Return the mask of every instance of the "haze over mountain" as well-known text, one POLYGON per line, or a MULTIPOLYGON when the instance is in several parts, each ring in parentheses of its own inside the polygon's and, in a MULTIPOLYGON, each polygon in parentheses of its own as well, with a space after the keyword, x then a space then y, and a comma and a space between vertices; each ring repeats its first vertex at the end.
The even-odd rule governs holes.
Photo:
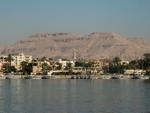
POLYGON ((3 51, 4 47, 5 46, 1 46, 0 44, 0 53, 3 51))
POLYGON ((99 58, 111 58, 116 56, 120 56, 123 59, 132 60, 130 59, 135 59, 140 57, 145 53, 146 53, 150 52, 150 44, 149 46, 150 41, 142 39, 136 38, 127 38, 120 35, 116 33, 111 32, 109 33, 98 32, 94 32, 88 35, 83 35, 75 33, 55 33, 51 34, 47 33, 39 33, 35 34, 24 40, 22 40, 13 45, 4 48, 0 46, 0 53, 3 54, 9 54, 14 53, 23 52, 26 54, 32 55, 35 57, 43 57, 43 56, 55 58, 69 58, 69 59, 73 58, 73 51, 76 51, 77 57, 78 58, 92 59, 99 58))

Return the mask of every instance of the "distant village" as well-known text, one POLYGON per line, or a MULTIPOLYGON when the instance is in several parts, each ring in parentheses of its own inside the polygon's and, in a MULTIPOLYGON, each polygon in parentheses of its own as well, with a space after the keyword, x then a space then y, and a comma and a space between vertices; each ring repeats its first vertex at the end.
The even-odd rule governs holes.
POLYGON ((142 56, 144 57, 140 59, 136 59, 132 61, 128 61, 121 59, 117 57, 110 59, 104 59, 106 58, 98 59, 89 59, 91 60, 83 59, 78 59, 77 60, 75 56, 73 56, 72 60, 68 59, 55 59, 43 57, 41 58, 34 58, 30 55, 26 55, 22 52, 23 53, 14 54, 10 54, 6 56, 4 55, 0 56, 0 76, 3 77, 10 75, 17 76, 17 75, 25 77, 26 76, 48 76, 71 77, 84 76, 82 75, 91 76, 97 78, 99 78, 103 76, 103 78, 108 77, 114 77, 114 80, 117 75, 122 77, 126 76, 135 77, 133 76, 139 77, 150 76, 150 53, 147 53, 142 56))

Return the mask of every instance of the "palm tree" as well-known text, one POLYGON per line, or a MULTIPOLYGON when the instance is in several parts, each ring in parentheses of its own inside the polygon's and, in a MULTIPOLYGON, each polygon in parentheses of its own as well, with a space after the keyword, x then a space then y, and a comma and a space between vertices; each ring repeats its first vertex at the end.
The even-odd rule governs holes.
POLYGON ((120 63, 121 59, 119 57, 115 57, 113 60, 113 63, 117 65, 120 63))
POLYGON ((144 66, 143 64, 144 69, 149 70, 150 70, 150 53, 146 53, 145 55, 144 53, 144 66))
POLYGON ((67 72, 70 74, 72 74, 73 70, 72 64, 71 63, 67 63, 67 65, 65 69, 69 71, 67 72))
POLYGON ((11 67, 11 63, 13 59, 12 60, 12 56, 13 55, 9 54, 6 60, 10 65, 11 67))
POLYGON ((111 73, 124 73, 125 66, 124 68, 123 64, 122 66, 120 62, 122 60, 118 57, 116 57, 112 60, 113 61, 109 63, 109 65, 108 72, 111 73))
POLYGON ((21 64, 23 75, 27 75, 26 74, 30 75, 33 70, 33 63, 28 63, 23 61, 21 64))
POLYGON ((45 56, 41 58, 41 61, 46 61, 47 59, 45 56))
POLYGON ((11 65, 7 63, 3 65, 3 72, 5 73, 9 73, 16 72, 16 68, 13 66, 9 66, 11 65))
POLYGON ((57 67, 58 70, 62 70, 62 64, 61 63, 57 63, 58 66, 57 67))
POLYGON ((42 70, 43 74, 47 74, 47 72, 51 70, 51 68, 47 63, 43 63, 42 66, 42 70))
POLYGON ((21 61, 21 70, 23 73, 23 75, 27 74, 26 71, 27 62, 23 61, 22 63, 21 61))

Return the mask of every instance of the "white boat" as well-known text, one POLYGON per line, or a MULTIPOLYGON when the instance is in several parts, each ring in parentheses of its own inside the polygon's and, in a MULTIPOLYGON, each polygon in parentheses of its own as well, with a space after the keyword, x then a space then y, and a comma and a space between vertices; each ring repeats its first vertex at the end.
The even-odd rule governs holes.
POLYGON ((142 76, 144 77, 139 77, 143 80, 146 80, 150 78, 150 77, 146 76, 142 76))
POLYGON ((32 79, 33 78, 32 75, 27 75, 29 76, 25 76, 24 79, 32 79))
POLYGON ((34 79, 41 79, 42 76, 37 75, 32 78, 34 79))
POLYGON ((5 79, 15 79, 14 75, 7 75, 6 74, 5 79))
POLYGON ((111 79, 111 76, 107 75, 103 75, 102 77, 101 75, 101 79, 111 79))

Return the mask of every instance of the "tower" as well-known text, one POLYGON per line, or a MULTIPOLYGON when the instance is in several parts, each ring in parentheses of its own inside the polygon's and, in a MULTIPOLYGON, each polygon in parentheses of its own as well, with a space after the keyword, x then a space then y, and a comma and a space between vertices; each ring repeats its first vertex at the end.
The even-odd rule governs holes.
POLYGON ((73 61, 76 62, 76 49, 74 49, 73 52, 73 61))

